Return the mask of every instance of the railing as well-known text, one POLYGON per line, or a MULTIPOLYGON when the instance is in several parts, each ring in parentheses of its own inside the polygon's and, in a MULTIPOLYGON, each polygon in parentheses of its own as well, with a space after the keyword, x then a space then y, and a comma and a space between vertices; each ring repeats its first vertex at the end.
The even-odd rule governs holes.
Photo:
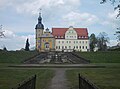
POLYGON ((36 81, 36 75, 35 75, 33 76, 26 81, 25 81, 20 84, 18 84, 18 86, 14 88, 11 89, 35 89, 36 81))
POLYGON ((79 89, 101 89, 98 87, 87 79, 79 74, 79 89))

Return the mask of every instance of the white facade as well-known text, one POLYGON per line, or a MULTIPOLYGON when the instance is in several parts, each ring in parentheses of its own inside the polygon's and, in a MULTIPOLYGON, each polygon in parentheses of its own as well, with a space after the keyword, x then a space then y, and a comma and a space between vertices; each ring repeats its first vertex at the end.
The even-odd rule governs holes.
POLYGON ((73 50, 80 51, 88 51, 89 49, 89 41, 87 40, 81 40, 77 39, 73 40, 63 39, 56 39, 55 43, 56 41, 55 45, 56 44, 55 50, 56 48, 56 51, 60 51, 64 50, 73 51, 73 50))
POLYGON ((79 39, 77 33, 74 29, 75 28, 70 27, 66 32, 65 35, 65 39, 63 39, 57 38, 55 41, 55 47, 56 51, 64 51, 62 50, 67 51, 69 52, 74 50, 77 51, 88 51, 89 49, 89 40, 84 38, 83 39, 79 39))

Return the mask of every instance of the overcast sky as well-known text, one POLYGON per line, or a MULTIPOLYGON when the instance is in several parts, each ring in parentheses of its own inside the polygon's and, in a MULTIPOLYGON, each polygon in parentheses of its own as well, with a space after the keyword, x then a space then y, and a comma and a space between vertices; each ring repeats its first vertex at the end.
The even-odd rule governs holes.
POLYGON ((113 8, 114 6, 110 4, 112 3, 108 3, 101 5, 100 2, 102 0, 0 0, 0 24, 4 25, 3 26, 3 29, 5 32, 6 37, 4 38, 0 38, 0 48, 2 48, 5 46, 10 50, 14 50, 24 48, 26 39, 29 38, 30 43, 30 47, 34 47, 35 45, 35 25, 37 24, 37 20, 39 11, 39 8, 42 8, 42 15, 43 21, 42 21, 45 27, 50 29, 53 27, 68 27, 70 26, 82 28, 88 28, 89 36, 91 33, 95 33, 97 37, 100 32, 105 32, 107 33, 110 40, 109 46, 116 45, 117 43, 116 36, 114 36, 115 31, 116 29, 120 24, 120 20, 116 18, 117 11, 115 12, 113 8))

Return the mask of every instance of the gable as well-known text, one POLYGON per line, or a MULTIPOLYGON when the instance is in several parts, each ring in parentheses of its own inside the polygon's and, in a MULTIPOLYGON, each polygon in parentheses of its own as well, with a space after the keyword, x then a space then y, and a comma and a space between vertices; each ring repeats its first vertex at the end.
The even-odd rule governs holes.
POLYGON ((77 39, 78 35, 77 37, 77 33, 74 28, 70 28, 66 31, 65 35, 65 39, 77 39))

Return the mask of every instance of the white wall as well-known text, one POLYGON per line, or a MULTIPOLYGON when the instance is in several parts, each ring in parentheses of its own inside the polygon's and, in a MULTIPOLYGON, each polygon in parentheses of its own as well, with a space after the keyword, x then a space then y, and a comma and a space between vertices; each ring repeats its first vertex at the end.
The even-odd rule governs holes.
POLYGON ((88 51, 89 49, 89 40, 82 40, 78 39, 74 40, 69 39, 71 40, 67 39, 56 39, 55 43, 56 41, 55 46, 56 51, 62 51, 62 49, 73 49, 77 51, 88 51))

